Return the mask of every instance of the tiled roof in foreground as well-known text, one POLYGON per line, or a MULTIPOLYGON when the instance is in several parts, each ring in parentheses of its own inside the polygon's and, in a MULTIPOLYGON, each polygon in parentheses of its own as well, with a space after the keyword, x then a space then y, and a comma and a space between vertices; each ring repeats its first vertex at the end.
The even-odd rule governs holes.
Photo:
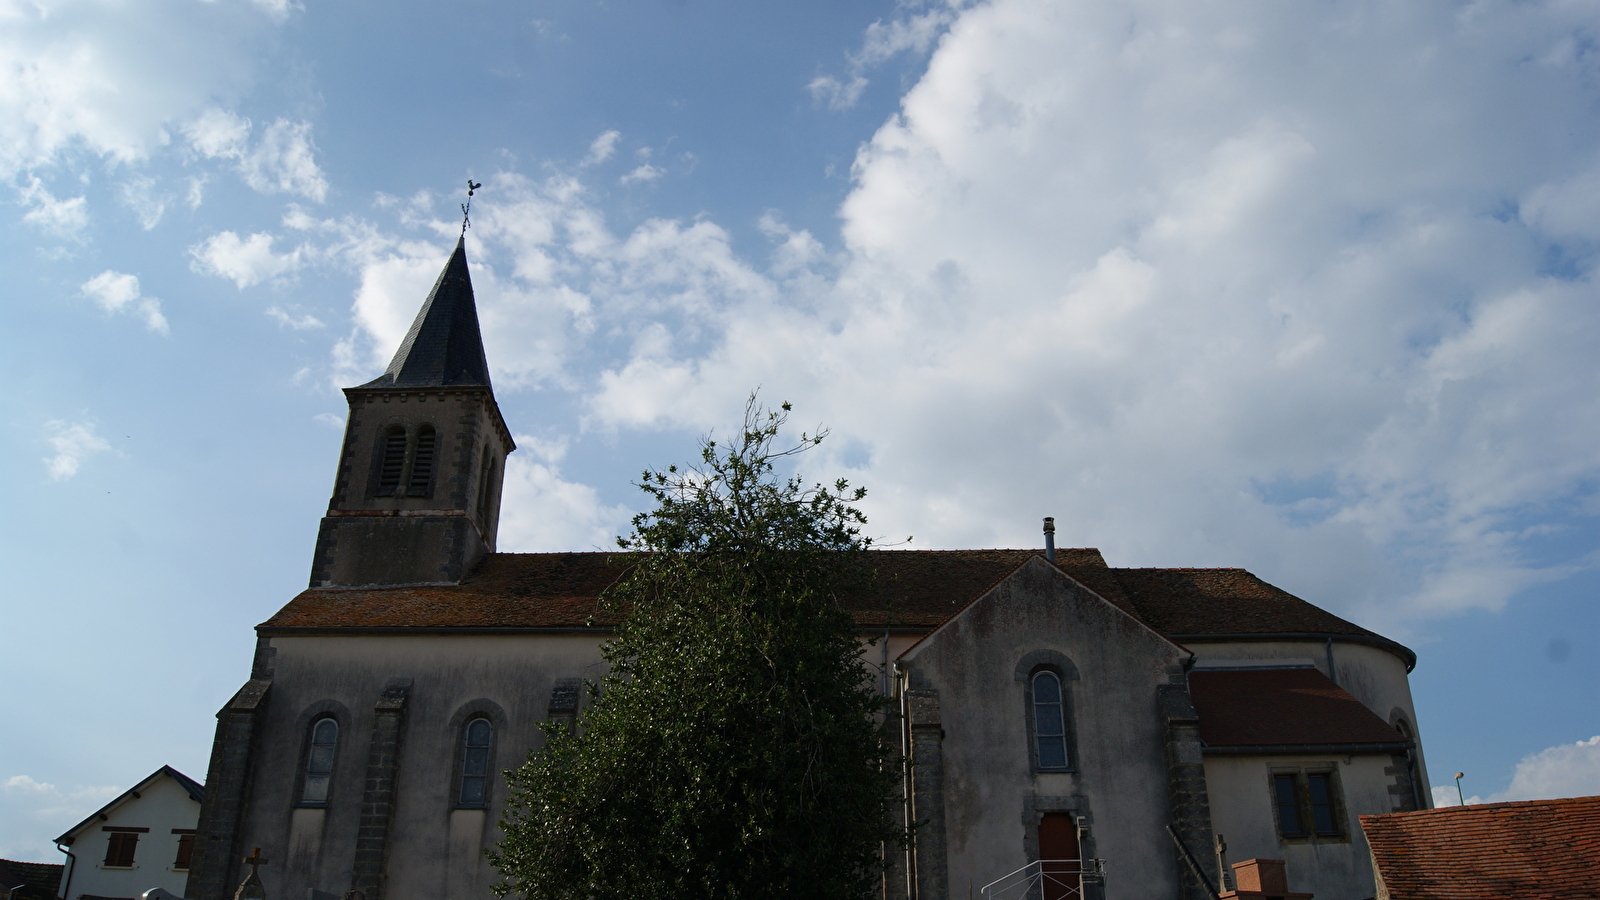
POLYGON ((0 859, 0 891, 11 891, 14 900, 26 900, 54 898, 64 869, 64 864, 41 863, 0 859))
MULTIPOLYGON (((318 589, 304 591, 259 627, 268 633, 310 630, 503 629, 562 629, 614 625, 617 616, 599 604, 599 595, 623 574, 626 559, 614 553, 494 554, 459 585, 318 589)), ((1160 632, 1179 639, 1207 635, 1257 636, 1286 633, 1330 634, 1377 642, 1408 656, 1409 651, 1267 583, 1242 569, 1132 569, 1107 567, 1098 549, 1060 549, 1057 561, 1062 571, 1160 632)), ((932 629, 1041 551, 993 549, 920 551, 884 550, 868 553, 876 578, 844 599, 866 628, 932 629)))
POLYGON ((1562 900, 1600 897, 1600 797, 1496 803, 1360 817, 1383 886, 1391 900, 1562 900))

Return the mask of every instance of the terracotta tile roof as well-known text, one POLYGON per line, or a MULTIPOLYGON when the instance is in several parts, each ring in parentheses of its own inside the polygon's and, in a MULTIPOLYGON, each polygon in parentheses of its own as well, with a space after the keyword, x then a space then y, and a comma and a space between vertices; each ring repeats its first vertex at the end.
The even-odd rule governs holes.
POLYGON ((1221 633, 1267 633, 1290 632, 1375 635, 1264 581, 1239 568, 1183 569, 1148 568, 1144 569, 1114 569, 1118 581, 1141 618, 1157 630, 1170 635, 1203 635, 1221 633))
MULTIPOLYGON (((614 624, 614 616, 600 608, 597 598, 623 571, 618 555, 605 553, 542 553, 493 555, 459 585, 306 590, 259 627, 264 629, 567 628, 614 624)), ((1110 569, 1096 548, 1061 548, 1057 560, 1064 572, 1166 635, 1314 632, 1381 638, 1266 583, 1242 569, 1110 569)), ((870 587, 845 598, 865 628, 933 629, 1040 550, 992 549, 924 551, 883 550, 870 553, 877 577, 870 587)))
POLYGON ((543 553, 539 554, 492 554, 476 571, 458 585, 383 587, 367 589, 315 589, 304 591, 260 627, 269 628, 413 628, 421 627, 526 628, 583 628, 592 616, 601 625, 613 623, 600 608, 597 597, 623 573, 617 555, 604 553, 543 553))
POLYGON ((0 891, 12 891, 14 900, 54 900, 65 865, 59 864, 29 862, 0 859, 0 891))
POLYGON ((1201 737, 1207 747, 1366 744, 1403 742, 1405 738, 1350 694, 1314 668, 1248 670, 1197 670, 1190 673, 1190 691, 1199 716, 1201 737))
POLYGON ((1380 879, 1393 900, 1563 900, 1600 897, 1600 797, 1497 803, 1360 817, 1380 879))
MULTIPOLYGON (((597 597, 625 571, 619 555, 604 553, 545 553, 537 554, 495 554, 459 585, 306 590, 263 624, 262 628, 383 628, 406 627, 565 628, 615 624, 615 615, 601 608, 597 597)), ((865 626, 933 628, 1035 554, 1033 550, 978 550, 974 551, 876 551, 870 556, 876 575, 871 590, 857 591, 845 599, 865 626)), ((1097 549, 1058 550, 1058 561, 1077 567, 1106 569, 1097 549)))

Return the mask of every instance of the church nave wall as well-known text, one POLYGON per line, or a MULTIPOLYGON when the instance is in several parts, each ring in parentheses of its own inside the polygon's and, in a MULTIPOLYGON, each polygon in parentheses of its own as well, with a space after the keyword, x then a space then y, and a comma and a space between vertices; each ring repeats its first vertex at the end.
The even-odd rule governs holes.
POLYGON ((599 678, 604 670, 599 655, 600 634, 514 634, 273 636, 275 670, 258 746, 243 842, 282 864, 261 870, 271 896, 306 897, 308 889, 338 895, 360 882, 358 857, 386 843, 383 865, 366 869, 386 872, 378 892, 383 900, 487 898, 497 876, 480 851, 499 838, 496 825, 506 797, 501 771, 516 766, 543 741, 539 726, 549 715, 557 682, 599 678), (338 723, 324 801, 312 789, 315 724, 325 718, 338 723), (462 803, 463 769, 468 754, 487 759, 487 786, 482 803, 462 803), (489 747, 466 747, 464 728, 479 717, 489 723, 489 747), (399 727, 393 750, 383 745, 383 725, 398 714, 399 727), (375 816, 387 816, 386 834, 376 832, 375 816))

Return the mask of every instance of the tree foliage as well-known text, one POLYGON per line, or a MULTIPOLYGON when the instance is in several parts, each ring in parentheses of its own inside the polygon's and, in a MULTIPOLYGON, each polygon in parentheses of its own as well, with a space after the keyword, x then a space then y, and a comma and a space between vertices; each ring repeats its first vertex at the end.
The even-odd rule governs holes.
POLYGON ((862 657, 862 636, 838 596, 865 572, 864 515, 853 506, 866 492, 841 480, 828 487, 777 476, 774 464, 815 446, 826 434, 803 435, 792 447, 777 444, 790 407, 769 413, 751 396, 740 436, 725 447, 707 438, 697 466, 645 472, 640 485, 656 507, 635 517, 631 535, 618 540, 632 567, 605 599, 625 616, 603 651, 610 673, 590 689, 590 704, 577 729, 547 728, 547 745, 508 777, 512 796, 502 823, 505 837, 490 855, 505 877, 498 890, 538 900, 667 898, 837 900, 869 896, 878 882, 882 845, 900 841, 888 818, 888 803, 899 781, 894 763, 885 756, 879 723, 884 706, 862 657))

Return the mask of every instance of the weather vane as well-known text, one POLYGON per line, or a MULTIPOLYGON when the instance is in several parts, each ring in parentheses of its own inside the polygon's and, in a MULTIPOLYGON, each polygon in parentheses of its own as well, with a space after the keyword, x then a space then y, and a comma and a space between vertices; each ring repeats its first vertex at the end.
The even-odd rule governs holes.
POLYGON ((467 180, 468 188, 467 195, 468 199, 466 203, 461 204, 463 215, 462 236, 470 225, 470 214, 471 198, 473 197, 475 190, 482 187, 482 183, 475 183, 470 178, 467 180))

